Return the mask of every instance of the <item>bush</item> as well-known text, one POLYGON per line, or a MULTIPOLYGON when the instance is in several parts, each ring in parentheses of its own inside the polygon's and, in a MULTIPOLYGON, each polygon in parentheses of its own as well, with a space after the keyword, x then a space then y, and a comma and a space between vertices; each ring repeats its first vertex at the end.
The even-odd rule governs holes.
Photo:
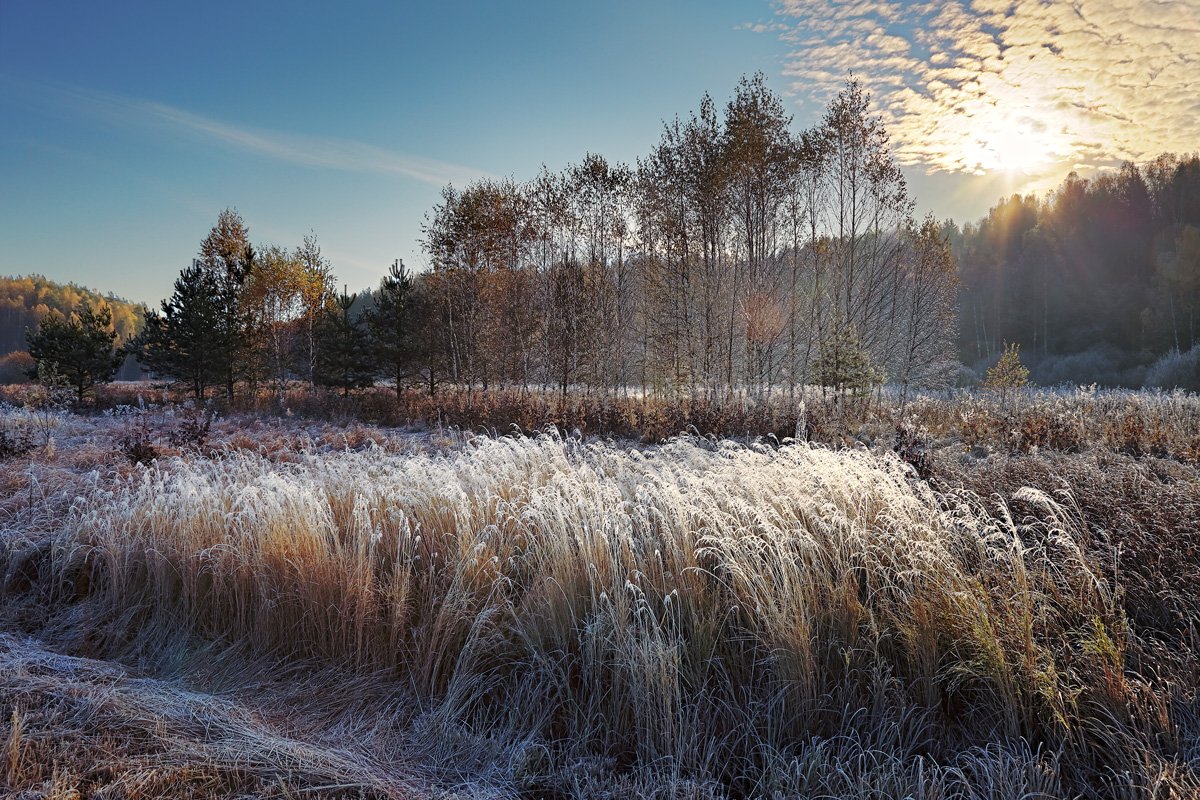
POLYGON ((1200 344, 1182 352, 1174 348, 1153 363, 1147 371, 1144 386, 1148 388, 1179 389, 1196 392, 1200 392, 1200 344))
POLYGON ((160 454, 154 442, 152 433, 147 416, 143 413, 138 415, 135 421, 128 425, 118 441, 119 448, 123 455, 133 464, 149 464, 156 460, 160 454))
POLYGON ((9 353, 0 358, 0 384, 8 384, 23 383, 28 381, 28 377, 36 362, 27 352, 22 350, 9 353))
POLYGON ((174 429, 168 433, 168 440, 172 446, 184 449, 192 449, 198 451, 202 451, 206 448, 215 414, 211 409, 201 409, 189 404, 178 414, 178 421, 174 429))

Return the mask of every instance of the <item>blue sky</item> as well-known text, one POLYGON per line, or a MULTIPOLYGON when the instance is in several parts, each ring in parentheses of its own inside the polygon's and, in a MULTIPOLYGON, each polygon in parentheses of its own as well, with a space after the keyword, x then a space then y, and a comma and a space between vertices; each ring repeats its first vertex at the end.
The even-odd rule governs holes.
MULTIPOLYGON (((733 2, 313 3, 113 3, 0 0, 0 274, 39 272, 152 303, 165 296, 223 207, 237 207, 258 243, 292 246, 313 230, 341 280, 355 288, 375 284, 395 257, 422 267, 417 241, 422 216, 436 201, 441 183, 485 175, 531 178, 542 163, 557 169, 591 151, 630 163, 657 141, 663 119, 690 112, 706 90, 723 103, 741 75, 763 70, 771 86, 787 95, 798 127, 812 124, 848 69, 858 71, 890 117, 920 208, 964 220, 977 217, 1002 194, 1028 183, 1026 142, 1044 151, 1037 122, 1029 136, 961 143, 968 135, 940 122, 964 114, 941 89, 946 79, 936 41, 923 39, 906 18, 911 11, 950 39, 969 43, 974 27, 1003 36, 978 0, 960 18, 945 17, 942 4, 858 3, 852 16, 833 0, 733 2), (840 40, 856 43, 851 55, 828 48, 840 40), (908 63, 892 59, 907 44, 908 63)), ((1061 178, 1064 165, 1098 166, 1121 152, 1070 152, 1055 133, 1053 164, 1038 164, 1061 178)), ((966 126, 1020 129, 1031 112, 1018 110, 989 122, 967 106, 966 126)), ((980 75, 995 67, 985 47, 950 49, 957 66, 972 58, 980 75)))
POLYGON ((313 229, 340 278, 354 287, 374 284, 396 257, 418 266, 420 217, 437 199, 441 179, 484 174, 531 177, 543 162, 556 168, 593 151, 631 161, 656 141, 663 118, 692 109, 706 88, 721 97, 745 71, 779 72, 785 45, 734 26, 771 16, 770 6, 711 3, 374 3, 69 3, 7 0, 0 4, 0 231, 0 273, 41 272, 149 301, 163 297, 225 205, 241 211, 255 241, 294 245, 313 229), (304 153, 350 152, 345 164, 304 164, 304 153), (411 163, 424 168, 424 180, 386 169, 411 163), (261 146, 246 147, 233 138, 240 132, 259 137, 261 146), (206 122, 226 127, 215 133, 202 129, 206 122), (191 115, 180 124, 169 113, 191 115))

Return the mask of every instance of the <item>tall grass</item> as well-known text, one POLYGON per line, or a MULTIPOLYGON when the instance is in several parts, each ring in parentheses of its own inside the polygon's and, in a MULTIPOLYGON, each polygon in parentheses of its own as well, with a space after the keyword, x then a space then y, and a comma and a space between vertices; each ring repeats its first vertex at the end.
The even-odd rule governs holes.
POLYGON ((432 738, 457 729, 493 739, 506 757, 501 782, 530 792, 623 796, 656 787, 680 796, 827 796, 1036 797, 1198 791, 1196 756, 1180 716, 1188 698, 1152 681, 1125 662, 1133 638, 1114 587, 1098 570, 1075 506, 1033 489, 1017 492, 1022 517, 966 491, 935 492, 895 457, 795 443, 776 448, 688 437, 646 449, 544 435, 536 438, 474 438, 452 452, 398 454, 370 445, 358 452, 304 453, 288 464, 233 450, 212 459, 167 458, 78 498, 50 546, 10 552, 6 574, 36 572, 60 609, 50 628, 92 651, 166 669, 193 669, 201 652, 246 664, 320 663, 385 681, 420 709, 432 738))

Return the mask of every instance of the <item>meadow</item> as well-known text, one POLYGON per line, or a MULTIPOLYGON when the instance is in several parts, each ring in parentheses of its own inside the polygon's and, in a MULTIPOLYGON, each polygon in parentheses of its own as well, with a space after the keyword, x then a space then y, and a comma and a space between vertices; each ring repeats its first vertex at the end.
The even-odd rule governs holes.
POLYGON ((10 388, 0 415, 0 743, 0 786, 26 797, 655 797, 1188 798, 1200 794, 1200 534, 1200 400, 1191 395, 1087 390, 839 399, 820 396, 658 399, 452 390, 435 399, 380 390, 342 400, 300 391, 211 417, 132 386, 116 386, 84 414, 47 409, 10 388))

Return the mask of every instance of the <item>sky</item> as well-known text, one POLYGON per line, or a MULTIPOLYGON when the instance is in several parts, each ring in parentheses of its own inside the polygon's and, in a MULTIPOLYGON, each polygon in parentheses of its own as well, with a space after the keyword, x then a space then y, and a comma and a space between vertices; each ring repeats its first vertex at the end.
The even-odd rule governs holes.
POLYGON ((240 211, 256 244, 293 246, 314 232, 340 280, 354 289, 376 284, 397 257, 419 270, 426 264, 418 244, 422 219, 448 181, 460 186, 480 176, 531 178, 543 163, 557 170, 593 151, 630 164, 658 141, 664 120, 693 111, 706 90, 722 104, 741 77, 760 70, 786 99, 797 129, 814 124, 851 71, 870 89, 921 211, 965 221, 978 218, 1004 194, 1048 190, 1070 170, 1089 171, 1200 147, 1200 0, 981 0, 938 2, 800 0, 549 2, 296 2, 114 3, 0 0, 0 274, 40 273, 152 304, 165 297, 223 207, 240 211))

